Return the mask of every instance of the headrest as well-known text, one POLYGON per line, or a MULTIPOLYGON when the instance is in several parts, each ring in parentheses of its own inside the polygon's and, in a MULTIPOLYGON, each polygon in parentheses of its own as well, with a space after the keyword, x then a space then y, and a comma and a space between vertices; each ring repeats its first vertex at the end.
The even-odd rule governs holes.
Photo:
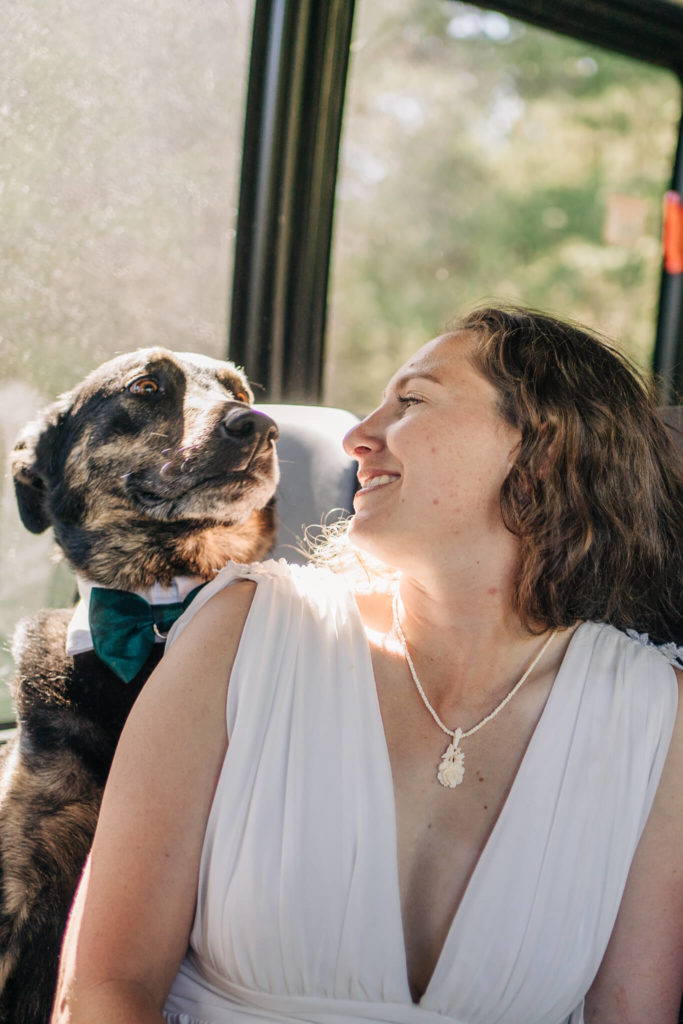
POLYGON ((336 408, 279 404, 260 404, 256 407, 273 418, 281 431, 277 449, 282 477, 277 492, 278 533, 273 557, 283 557, 292 562, 303 563, 307 558, 299 549, 307 528, 333 522, 342 515, 353 512, 352 498, 357 486, 356 474, 357 464, 345 455, 342 445, 343 436, 359 421, 352 413, 336 408))

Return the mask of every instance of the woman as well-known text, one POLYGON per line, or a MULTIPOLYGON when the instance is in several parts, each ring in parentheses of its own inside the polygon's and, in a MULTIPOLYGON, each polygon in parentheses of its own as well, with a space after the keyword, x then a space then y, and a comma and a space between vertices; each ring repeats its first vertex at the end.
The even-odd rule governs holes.
POLYGON ((658 651, 622 630, 680 643, 682 465, 644 390, 621 358, 583 331, 536 314, 484 309, 418 351, 390 382, 382 404, 347 436, 344 447, 360 466, 349 539, 356 550, 396 572, 394 586, 370 572, 363 591, 326 569, 284 565, 228 567, 202 593, 176 629, 172 648, 140 697, 119 745, 96 836, 65 943, 54 1022, 161 1022, 172 1022, 426 1022, 443 1019, 471 1024, 673 1023, 677 1017, 682 966, 683 725, 676 711, 681 676, 658 651))

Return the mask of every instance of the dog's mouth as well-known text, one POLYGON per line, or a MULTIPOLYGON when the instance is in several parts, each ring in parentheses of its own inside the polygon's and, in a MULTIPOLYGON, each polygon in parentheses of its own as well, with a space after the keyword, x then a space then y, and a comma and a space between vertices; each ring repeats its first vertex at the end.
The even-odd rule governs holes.
POLYGON ((181 443, 162 445, 153 453, 147 450, 132 457, 123 476, 126 500, 140 514, 158 521, 207 520, 227 525, 236 525, 244 521, 255 511, 266 506, 273 496, 279 479, 276 446, 278 431, 276 424, 267 416, 234 403, 237 408, 230 408, 209 432, 200 430, 196 423, 191 431, 187 424, 181 443))
POLYGON ((217 488, 224 489, 229 488, 237 493, 247 487, 249 483, 256 484, 257 482, 251 474, 240 473, 222 473, 190 481, 185 480, 182 487, 167 487, 156 489, 149 489, 138 484, 133 480, 129 483, 128 492, 138 503, 151 509, 158 508, 172 502, 179 502, 195 494, 217 488))
POLYGON ((161 472, 147 471, 128 474, 126 478, 126 492, 129 500, 139 512, 156 519, 170 520, 208 518, 228 524, 240 522, 256 509, 264 507, 273 496, 279 477, 276 459, 269 458, 267 465, 255 466, 252 462, 248 468, 237 471, 202 474, 181 473, 163 476, 161 472))

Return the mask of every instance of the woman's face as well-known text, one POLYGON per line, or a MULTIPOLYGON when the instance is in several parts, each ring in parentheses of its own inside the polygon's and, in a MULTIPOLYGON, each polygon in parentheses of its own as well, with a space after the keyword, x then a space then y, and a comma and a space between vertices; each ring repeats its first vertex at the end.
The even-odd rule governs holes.
POLYGON ((347 454, 358 460, 360 488, 354 498, 355 514, 349 532, 354 544, 397 568, 409 568, 416 559, 429 558, 444 561, 463 552, 473 556, 483 540, 489 548, 499 538, 509 544, 511 537, 502 523, 499 496, 521 434, 503 419, 497 409, 495 388, 472 364, 468 357, 474 341, 469 334, 462 332, 439 337, 422 347, 391 379, 381 405, 348 433, 344 443, 347 454))

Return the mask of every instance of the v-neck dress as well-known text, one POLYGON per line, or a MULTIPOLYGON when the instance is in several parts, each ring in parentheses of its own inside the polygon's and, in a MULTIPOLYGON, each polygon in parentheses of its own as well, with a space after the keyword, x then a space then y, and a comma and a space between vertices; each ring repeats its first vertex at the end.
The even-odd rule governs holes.
POLYGON ((205 832, 190 947, 165 1006, 167 1024, 372 1024, 427 1024, 442 1020, 461 1024, 580 1024, 584 997, 600 965, 616 917, 632 857, 650 809, 671 737, 677 699, 674 672, 660 654, 605 624, 583 623, 575 632, 509 794, 457 909, 432 978, 418 1005, 410 1000, 400 906, 393 783, 366 635, 355 602, 342 580, 327 570, 272 561, 252 566, 229 565, 204 589, 173 630, 172 640, 213 593, 241 577, 258 582, 230 679, 227 703, 228 746, 205 832))

